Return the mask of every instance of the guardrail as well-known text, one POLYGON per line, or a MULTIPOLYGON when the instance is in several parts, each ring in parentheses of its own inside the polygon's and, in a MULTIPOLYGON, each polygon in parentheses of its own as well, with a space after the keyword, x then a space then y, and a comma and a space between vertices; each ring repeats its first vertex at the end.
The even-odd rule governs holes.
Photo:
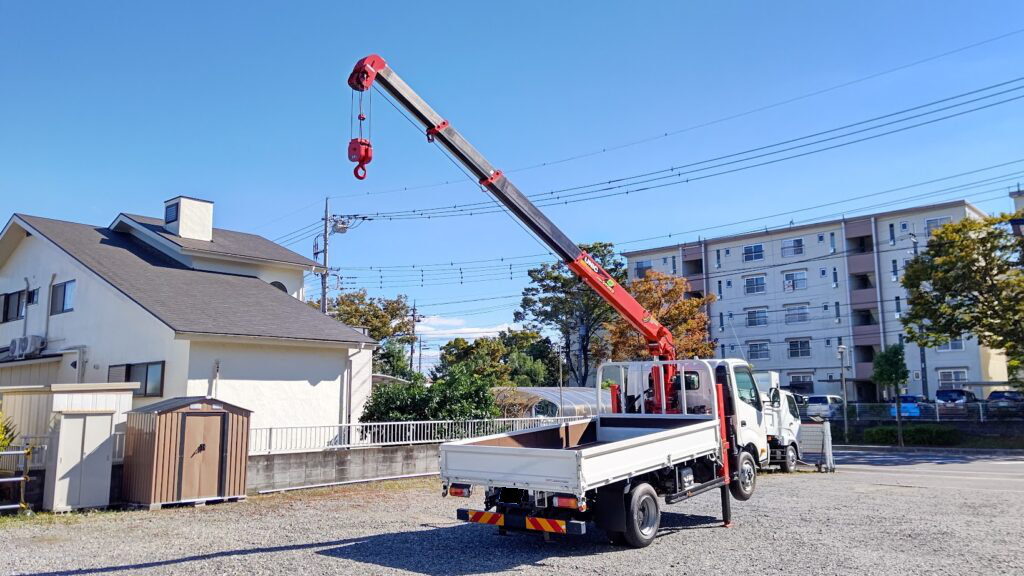
POLYGON ((484 420, 458 420, 368 423, 327 426, 256 428, 250 429, 249 455, 301 452, 363 447, 438 443, 454 440, 524 430, 552 424, 576 421, 581 417, 550 417, 546 418, 515 418, 484 420))
MULTIPOLYGON (((900 420, 933 422, 956 421, 988 422, 993 421, 1020 420, 1024 419, 1024 406, 1010 402, 1005 406, 989 402, 949 403, 921 402, 919 403, 901 403, 900 420)), ((847 408, 847 415, 851 421, 896 421, 896 403, 850 403, 847 408)), ((800 407, 801 417, 816 416, 831 420, 843 421, 842 406, 806 405, 800 407)))

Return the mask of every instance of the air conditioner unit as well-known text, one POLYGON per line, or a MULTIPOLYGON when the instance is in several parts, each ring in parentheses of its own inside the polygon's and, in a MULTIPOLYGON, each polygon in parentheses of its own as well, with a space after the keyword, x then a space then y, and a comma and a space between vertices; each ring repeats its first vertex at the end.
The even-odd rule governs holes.
POLYGON ((12 339, 10 345, 9 354, 15 359, 23 359, 38 356, 45 346, 45 340, 40 336, 30 336, 12 339))

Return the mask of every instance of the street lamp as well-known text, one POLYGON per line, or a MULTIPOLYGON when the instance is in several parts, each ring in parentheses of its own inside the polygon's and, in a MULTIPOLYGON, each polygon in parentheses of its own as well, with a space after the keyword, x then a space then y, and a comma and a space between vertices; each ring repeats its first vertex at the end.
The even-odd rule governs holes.
POLYGON ((849 444, 847 403, 846 366, 845 356, 848 348, 844 345, 837 346, 837 354, 840 361, 840 375, 842 391, 843 405, 844 444, 849 444))

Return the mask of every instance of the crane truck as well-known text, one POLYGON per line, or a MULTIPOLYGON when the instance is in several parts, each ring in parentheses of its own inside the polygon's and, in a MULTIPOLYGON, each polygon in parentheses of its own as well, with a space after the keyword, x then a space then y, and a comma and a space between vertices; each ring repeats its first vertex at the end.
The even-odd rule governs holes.
POLYGON ((731 498, 744 502, 754 494, 758 467, 767 465, 770 455, 766 438, 764 407, 748 363, 737 359, 677 360, 672 334, 592 257, 573 242, 506 177, 469 143, 452 124, 432 109, 379 55, 370 55, 357 62, 347 81, 359 99, 359 135, 351 140, 347 150, 357 179, 363 179, 373 156, 372 142, 363 136, 363 94, 375 87, 423 127, 427 140, 441 145, 488 192, 646 339, 651 361, 606 363, 598 367, 598 382, 609 382, 611 405, 601 406, 600 386, 594 389, 599 409, 596 416, 550 426, 447 443, 440 447, 440 472, 443 496, 470 497, 474 490, 483 490, 484 510, 458 509, 458 519, 497 526, 500 533, 511 530, 563 534, 582 534, 590 523, 604 530, 612 542, 639 548, 651 544, 661 523, 661 499, 669 504, 717 490, 720 494, 724 526, 731 526, 731 498))

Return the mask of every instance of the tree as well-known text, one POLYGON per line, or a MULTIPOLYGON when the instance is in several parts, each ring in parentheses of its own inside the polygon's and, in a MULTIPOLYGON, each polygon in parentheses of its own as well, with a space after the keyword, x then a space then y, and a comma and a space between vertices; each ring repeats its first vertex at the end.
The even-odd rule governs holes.
POLYGON ((531 351, 543 352, 546 348, 533 346, 541 340, 540 335, 533 331, 509 329, 501 332, 495 337, 480 337, 471 342, 461 338, 453 339, 441 347, 439 362, 431 371, 434 380, 444 380, 455 368, 462 368, 490 383, 491 387, 526 386, 539 386, 545 383, 546 376, 545 357, 533 357, 531 351))
POLYGON ((383 374, 407 380, 411 380, 418 374, 410 368, 408 358, 405 352, 405 347, 397 342, 391 341, 387 341, 375 351, 373 358, 373 373, 378 374, 383 374))
MULTIPOLYGON (((909 377, 909 371, 906 365, 903 345, 894 344, 888 346, 874 357, 874 364, 873 381, 884 389, 892 390, 895 395, 895 412, 896 416, 898 445, 903 447, 903 439, 901 413, 901 399, 902 389, 909 377)), ((848 416, 844 414, 844 418, 848 416)))
POLYGON ((401 383, 384 384, 374 388, 363 412, 360 422, 388 422, 441 420, 489 419, 497 415, 498 411, 488 382, 478 375, 474 374, 465 366, 456 366, 441 380, 436 381, 427 388, 419 378, 409 384, 401 383))
MULTIPOLYGON (((697 298, 686 298, 689 287, 688 281, 684 278, 667 275, 650 269, 644 278, 632 281, 630 291, 636 300, 673 334, 676 358, 709 357, 715 354, 715 345, 708 337, 709 319, 706 312, 707 306, 716 299, 713 295, 697 298)), ((646 339, 623 319, 617 318, 605 324, 611 349, 610 353, 613 360, 631 360, 650 359, 646 339)))
MULTIPOLYGON (((569 270, 565 263, 560 262, 553 264, 546 264, 528 271, 531 284, 524 288, 520 308, 513 316, 517 322, 527 321, 527 327, 536 331, 550 330, 558 334, 565 345, 563 349, 565 364, 573 378, 579 385, 585 385, 589 377, 594 357, 600 357, 600 351, 604 346, 598 330, 615 317, 616 313, 606 301, 569 270)), ((618 282, 624 282, 626 275, 625 263, 616 254, 611 243, 593 243, 580 246, 618 282)))
POLYGON ((364 288, 357 291, 343 293, 337 297, 328 300, 328 310, 336 319, 349 325, 368 328, 368 334, 380 344, 373 354, 374 371, 409 380, 413 372, 408 365, 408 359, 403 348, 416 341, 413 335, 413 320, 406 296, 400 295, 394 298, 369 297, 364 288), (406 364, 400 364, 399 358, 406 364))
POLYGON ((902 319, 906 336, 918 345, 930 347, 947 343, 952 338, 968 335, 976 337, 983 346, 1006 351, 1010 379, 1019 386, 1024 385, 1024 292, 1024 272, 1021 259, 1024 254, 1024 238, 1014 236, 1008 226, 1011 214, 984 218, 967 218, 942 226, 934 232, 928 243, 928 249, 907 263, 902 283, 908 292, 909 309, 902 319))

